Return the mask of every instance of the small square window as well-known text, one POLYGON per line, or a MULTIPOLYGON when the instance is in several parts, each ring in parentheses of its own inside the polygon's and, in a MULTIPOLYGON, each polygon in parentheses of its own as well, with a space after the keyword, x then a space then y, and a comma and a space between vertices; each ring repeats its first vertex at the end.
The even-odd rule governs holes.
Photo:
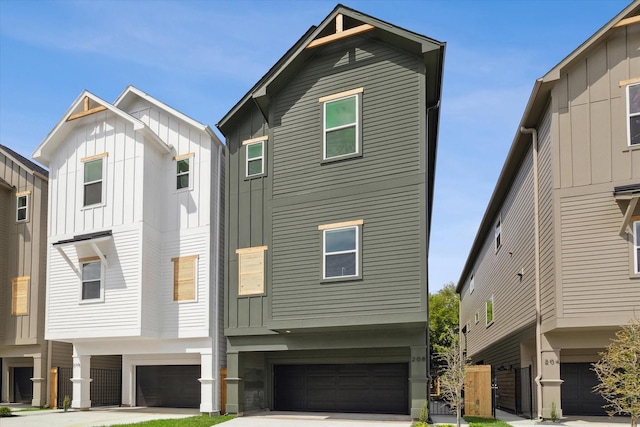
POLYGON ((84 262, 81 264, 82 270, 82 279, 81 300, 85 301, 88 300, 102 299, 102 265, 101 261, 92 261, 90 262, 84 262))
POLYGON ((176 163, 177 169, 176 171, 177 175, 177 181, 176 189, 182 189, 190 187, 190 158, 178 159, 176 163))
POLYGON ((636 145, 640 144, 640 84, 635 84, 627 86, 627 111, 628 119, 627 123, 628 137, 628 145, 636 145))
POLYGON ((265 141, 257 141, 246 145, 246 176, 249 177, 263 175, 264 173, 264 149, 265 141))
POLYGON ((84 193, 83 206, 88 206, 102 203, 103 171, 103 158, 93 160, 84 162, 84 193))
POLYGON ((493 323, 494 317, 494 298, 492 294, 491 297, 487 300, 485 305, 486 311, 486 325, 488 326, 493 323))
POLYGON ((494 233, 495 251, 497 252, 500 248, 502 243, 501 234, 501 219, 498 219, 498 220, 495 227, 494 233))
POLYGON ((16 222, 24 222, 28 221, 28 194, 19 194, 16 199, 16 222))

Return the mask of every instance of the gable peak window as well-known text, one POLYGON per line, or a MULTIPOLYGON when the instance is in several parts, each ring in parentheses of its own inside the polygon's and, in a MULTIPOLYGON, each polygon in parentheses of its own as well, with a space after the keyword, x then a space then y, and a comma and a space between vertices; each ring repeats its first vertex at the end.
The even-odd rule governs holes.
POLYGON ((193 159, 196 153, 188 153, 180 155, 174 156, 173 159, 176 163, 176 190, 191 189, 192 187, 192 180, 191 173, 193 169, 193 159))
POLYGON ((16 194, 16 222, 25 222, 29 220, 28 216, 29 192, 24 192, 16 194))
POLYGON ((636 84, 628 85, 626 89, 627 95, 627 109, 628 119, 627 123, 628 137, 628 145, 636 145, 640 144, 640 83, 636 84))
POLYGON ((323 232, 322 238, 323 246, 323 279, 358 278, 361 274, 361 228, 364 220, 356 220, 347 222, 325 225, 317 227, 323 232))
POLYGON ((248 178, 261 176, 265 174, 265 147, 268 137, 264 136, 243 141, 242 143, 245 148, 245 165, 246 177, 248 178))
POLYGON ((83 206, 97 205, 103 203, 103 191, 104 169, 104 158, 108 154, 104 153, 82 159, 84 171, 83 188, 83 206))
POLYGON ((320 98, 319 100, 323 105, 323 159, 325 160, 341 158, 360 154, 361 148, 361 104, 363 88, 359 88, 348 91, 320 98))

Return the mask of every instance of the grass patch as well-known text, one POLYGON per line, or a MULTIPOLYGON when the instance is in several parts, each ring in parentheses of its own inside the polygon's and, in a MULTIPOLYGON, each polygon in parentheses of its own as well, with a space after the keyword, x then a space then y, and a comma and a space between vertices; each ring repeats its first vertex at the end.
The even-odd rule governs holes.
POLYGON ((14 409, 13 412, 26 412, 37 411, 50 410, 53 408, 39 407, 28 407, 30 408, 14 409))
POLYGON ((186 418, 174 419, 163 419, 147 421, 136 423, 114 425, 113 427, 209 427, 235 418, 235 416, 228 415, 211 417, 211 416, 205 414, 186 418))
POLYGON ((469 416, 463 418, 468 422, 470 427, 511 427, 511 425, 503 421, 495 419, 469 416))

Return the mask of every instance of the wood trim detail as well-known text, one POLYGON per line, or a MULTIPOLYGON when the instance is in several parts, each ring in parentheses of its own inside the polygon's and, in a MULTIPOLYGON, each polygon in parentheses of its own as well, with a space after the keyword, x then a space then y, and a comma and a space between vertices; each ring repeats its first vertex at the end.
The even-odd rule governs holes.
POLYGON ((327 44, 341 39, 349 37, 369 31, 373 30, 375 27, 369 24, 362 24, 362 25, 342 31, 340 31, 330 35, 316 39, 310 42, 306 47, 308 49, 313 48, 327 44))
POLYGON ((173 161, 181 160, 186 158, 195 157, 195 153, 193 152, 189 152, 191 153, 180 154, 182 155, 177 155, 172 158, 173 161))
POLYGON ((363 87, 359 87, 361 88, 357 88, 350 90, 334 94, 325 96, 318 99, 318 102, 322 103, 325 102, 357 94, 362 93, 363 93, 364 89, 363 87))
POLYGON ((199 255, 191 255, 189 256, 184 256, 171 258, 171 261, 174 262, 183 260, 198 259, 199 257, 199 255))
POLYGON ((93 108, 79 113, 73 114, 68 117, 66 121, 68 122, 74 120, 93 114, 103 111, 108 109, 104 106, 98 106, 93 108))
POLYGON ((86 162, 96 160, 100 158, 107 157, 108 157, 108 153, 106 152, 104 153, 102 153, 86 157, 80 159, 80 162, 86 162))
POLYGON ((20 197, 26 195, 30 195, 31 193, 31 191, 29 190, 25 191, 24 191, 16 193, 15 194, 16 197, 20 197))
POLYGON ((640 77, 635 77, 637 78, 626 79, 628 80, 623 80, 619 82, 619 87, 621 87, 636 83, 640 82, 640 77))
POLYGON ((17 277, 12 279, 11 312, 12 315, 24 315, 28 314, 28 298, 29 284, 30 276, 24 276, 22 277, 17 277))
POLYGON ((257 142, 266 141, 268 140, 268 136, 262 136, 260 137, 253 138, 251 139, 243 140, 242 143, 243 146, 246 145, 257 142))
POLYGON ((612 27, 616 28, 626 26, 636 23, 640 22, 640 15, 639 15, 627 18, 621 20, 612 27))
POLYGON ((95 261, 99 261, 102 259, 98 256, 91 256, 93 257, 89 257, 79 258, 79 262, 81 263, 95 261))
POLYGON ((268 250, 268 246, 260 246, 258 247, 252 247, 236 249, 236 254, 242 254, 253 253, 262 252, 268 250))
POLYGON ((325 230, 339 228, 347 227, 352 226, 363 225, 364 221, 363 219, 358 219, 360 220, 355 220, 336 223, 320 225, 318 226, 318 230, 325 230))

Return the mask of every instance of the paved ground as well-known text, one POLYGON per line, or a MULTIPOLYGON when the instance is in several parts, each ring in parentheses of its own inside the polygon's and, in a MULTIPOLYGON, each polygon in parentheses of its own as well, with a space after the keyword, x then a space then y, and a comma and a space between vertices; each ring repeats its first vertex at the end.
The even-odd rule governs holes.
MULTIPOLYGON (((94 409, 87 411, 72 411, 52 410, 17 412, 18 417, 0 418, 0 427, 85 427, 108 426, 126 423, 132 423, 156 419, 181 418, 197 415, 199 411, 192 409, 148 408, 124 408, 112 407, 94 409)), ((226 427, 411 427, 411 422, 407 416, 356 414, 273 412, 263 412, 236 418, 223 424, 226 427)), ((630 424, 627 417, 571 417, 555 423, 524 419, 502 411, 497 411, 497 417, 516 427, 619 427, 630 424)), ((433 416, 435 423, 455 424, 455 416, 433 416)), ((464 422, 462 426, 469 427, 464 422)))

